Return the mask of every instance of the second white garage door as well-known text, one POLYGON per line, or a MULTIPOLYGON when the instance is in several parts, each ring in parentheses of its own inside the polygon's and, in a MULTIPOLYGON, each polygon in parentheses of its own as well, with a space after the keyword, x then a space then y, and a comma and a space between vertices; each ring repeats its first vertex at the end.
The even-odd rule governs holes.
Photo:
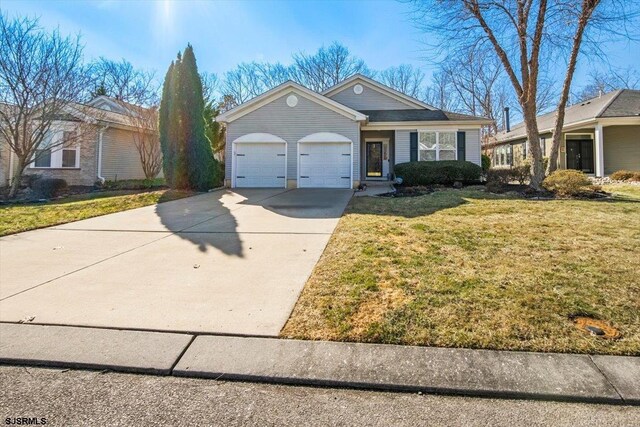
POLYGON ((235 187, 271 187, 284 188, 286 183, 285 173, 286 167, 286 154, 285 156, 286 145, 282 143, 243 143, 236 145, 236 152, 235 183, 235 187))
POLYGON ((299 144, 299 178, 298 187, 307 188, 351 188, 351 143, 332 143, 324 142, 322 143, 303 143, 299 144))

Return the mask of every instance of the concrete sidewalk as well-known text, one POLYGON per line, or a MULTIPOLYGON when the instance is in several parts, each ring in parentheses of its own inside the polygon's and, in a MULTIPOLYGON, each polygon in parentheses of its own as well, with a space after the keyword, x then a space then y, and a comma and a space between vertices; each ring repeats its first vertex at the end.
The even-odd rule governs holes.
POLYGON ((303 341, 229 336, 178 334, 138 331, 0 323, 0 363, 98 369, 234 380, 254 381, 287 384, 309 385, 483 396, 629 404, 640 405, 640 357, 600 356, 438 348, 369 344, 303 341))

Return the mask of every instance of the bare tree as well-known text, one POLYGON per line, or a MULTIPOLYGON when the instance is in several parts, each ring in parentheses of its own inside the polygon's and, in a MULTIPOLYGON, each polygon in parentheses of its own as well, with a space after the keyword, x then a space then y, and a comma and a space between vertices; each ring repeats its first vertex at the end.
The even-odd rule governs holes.
POLYGON ((135 108, 125 105, 128 110, 131 124, 135 129, 133 132, 133 138, 146 179, 152 179, 159 175, 162 168, 162 155, 159 137, 158 107, 154 106, 149 108, 135 108))
POLYGON ((313 55, 302 53, 295 54, 293 57, 294 62, 291 68, 291 78, 301 84, 317 92, 321 92, 357 73, 372 77, 375 73, 367 67, 363 60, 352 55, 347 47, 337 42, 333 42, 329 47, 322 47, 313 55))
POLYGON ((634 68, 629 67, 621 69, 612 69, 607 72, 595 70, 590 73, 588 83, 582 87, 580 91, 573 96, 574 102, 579 103, 599 96, 604 93, 620 89, 640 89, 640 73, 634 68))
MULTIPOLYGON (((564 57, 567 61, 567 65, 557 113, 556 129, 562 129, 566 100, 585 32, 589 23, 593 22, 593 14, 600 0, 519 0, 515 1, 475 0, 415 0, 415 18, 418 26, 442 38, 441 48, 451 56, 467 50, 470 46, 491 47, 502 65, 514 91, 523 115, 528 141, 539 142, 539 132, 536 119, 540 86, 541 64, 552 64, 557 68, 564 57)), ((531 153, 531 187, 539 188, 545 175, 540 145, 532 142, 529 146, 531 153)), ((608 6, 608 23, 612 24, 617 16, 624 17, 625 13, 615 14, 612 9, 625 10, 625 3, 611 0, 608 6)), ((557 130, 552 147, 553 156, 548 164, 556 166, 560 134, 557 130)))
POLYGON ((427 103, 437 108, 448 111, 454 111, 459 109, 459 100, 457 96, 455 96, 455 91, 449 74, 442 71, 438 71, 433 74, 431 81, 431 84, 426 87, 424 98, 427 103))
POLYGON ((50 139, 51 132, 67 129, 60 122, 72 116, 83 115, 83 106, 76 103, 81 97, 87 81, 85 70, 82 65, 82 48, 79 37, 62 37, 58 31, 47 33, 42 30, 35 19, 21 18, 10 20, 7 16, 0 14, 0 86, 0 135, 6 141, 17 160, 10 190, 9 197, 14 197, 19 187, 22 176, 27 165, 49 150, 76 142, 85 135, 79 124, 73 132, 68 132, 66 138, 50 139))
POLYGON ((220 96, 220 92, 221 82, 216 73, 201 72, 200 75, 203 87, 203 97, 205 101, 205 104, 216 99, 220 96))
POLYGON ((101 57, 100 59, 90 64, 89 69, 94 89, 91 94, 92 96, 101 95, 105 95, 123 101, 138 105, 150 106, 158 103, 159 83, 156 81, 154 73, 134 68, 132 64, 124 59, 118 62, 101 57))
POLYGON ((392 88, 409 96, 420 99, 423 95, 424 88, 423 84, 425 77, 424 73, 421 69, 408 64, 402 64, 398 66, 393 66, 385 70, 380 73, 380 78, 383 83, 392 88))

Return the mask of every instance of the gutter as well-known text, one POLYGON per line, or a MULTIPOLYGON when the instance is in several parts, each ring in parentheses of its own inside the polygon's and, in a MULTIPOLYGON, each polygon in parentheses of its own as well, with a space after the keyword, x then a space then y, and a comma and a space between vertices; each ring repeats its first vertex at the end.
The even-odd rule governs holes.
POLYGON ((98 180, 103 184, 106 180, 102 175, 102 166, 103 144, 103 134, 110 126, 107 125, 99 129, 98 155, 97 175, 98 180))

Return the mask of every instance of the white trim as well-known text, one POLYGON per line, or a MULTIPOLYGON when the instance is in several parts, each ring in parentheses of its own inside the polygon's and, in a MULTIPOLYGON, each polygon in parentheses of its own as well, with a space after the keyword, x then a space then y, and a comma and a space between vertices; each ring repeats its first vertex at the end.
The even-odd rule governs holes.
POLYGON ((98 157, 97 162, 98 162, 97 169, 97 177, 103 184, 106 180, 106 178, 102 176, 102 171, 103 149, 103 135, 105 131, 110 127, 108 125, 99 129, 98 157))
POLYGON ((461 127, 471 130, 480 130, 482 125, 487 123, 478 121, 434 121, 426 122, 379 122, 369 123, 361 126, 361 130, 365 131, 370 130, 415 130, 418 128, 423 128, 428 129, 432 126, 438 129, 445 129, 449 127, 457 129, 461 127))
POLYGON ((384 138, 366 137, 364 140, 364 144, 365 152, 364 157, 365 161, 364 174, 364 180, 382 180, 387 181, 387 176, 384 175, 384 146, 387 145, 387 150, 388 160, 387 158, 388 166, 389 170, 391 165, 390 157, 391 159, 390 146, 390 138, 384 138), (369 142, 381 142, 383 145, 383 158, 381 159, 382 173, 381 177, 371 177, 367 176, 367 164, 368 156, 367 143, 369 142))
POLYGON ((336 133, 326 132, 320 132, 305 136, 298 141, 300 143, 351 143, 352 141, 348 138, 342 135, 336 133))
POLYGON ((381 83, 367 77, 361 74, 356 74, 322 92, 322 95, 329 97, 341 91, 346 86, 354 82, 359 80, 363 85, 375 90, 376 88, 391 97, 405 104, 419 109, 424 108, 431 110, 437 110, 437 108, 409 96, 381 83))
MULTIPOLYGON (((454 160, 458 160, 458 146, 457 133, 458 129, 455 130, 451 129, 417 129, 418 147, 418 161, 420 161, 420 132, 431 132, 436 134, 436 142, 435 147, 436 157, 435 161, 440 161, 440 146, 439 139, 440 133, 454 133, 455 148, 453 149, 454 153, 454 160)), ((450 149, 446 149, 442 151, 451 151, 450 149)), ((426 151, 432 151, 431 149, 426 151)))
POLYGON ((367 116, 357 111, 343 105, 329 98, 308 89, 292 81, 288 81, 226 112, 219 115, 215 120, 223 123, 230 123, 256 110, 278 98, 288 91, 293 92, 313 102, 315 102, 335 112, 355 121, 366 121, 367 116))
POLYGON ((603 128, 602 124, 598 123, 597 122, 594 134, 594 172, 596 177, 604 177, 605 168, 604 163, 604 137, 603 128))
POLYGON ((231 188, 237 188, 236 175, 237 163, 236 148, 238 144, 245 145, 271 143, 275 144, 276 143, 284 144, 285 161, 284 170, 284 187, 282 188, 287 188, 288 176, 288 144, 285 140, 278 137, 274 135, 266 134, 247 134, 250 135, 269 135, 275 138, 281 139, 281 141, 238 141, 244 137, 240 137, 232 142, 232 147, 231 176, 231 188))
POLYGON ((577 132, 563 132, 564 157, 564 169, 568 169, 568 163, 567 158, 568 152, 566 144, 567 144, 567 135, 584 135, 590 137, 594 144, 593 150, 594 160, 594 173, 596 169, 595 158, 595 136, 594 132, 577 132))
POLYGON ((287 144, 285 140, 277 136, 271 134, 265 133, 252 133, 246 134, 241 136, 233 141, 232 143, 283 143, 287 144))

